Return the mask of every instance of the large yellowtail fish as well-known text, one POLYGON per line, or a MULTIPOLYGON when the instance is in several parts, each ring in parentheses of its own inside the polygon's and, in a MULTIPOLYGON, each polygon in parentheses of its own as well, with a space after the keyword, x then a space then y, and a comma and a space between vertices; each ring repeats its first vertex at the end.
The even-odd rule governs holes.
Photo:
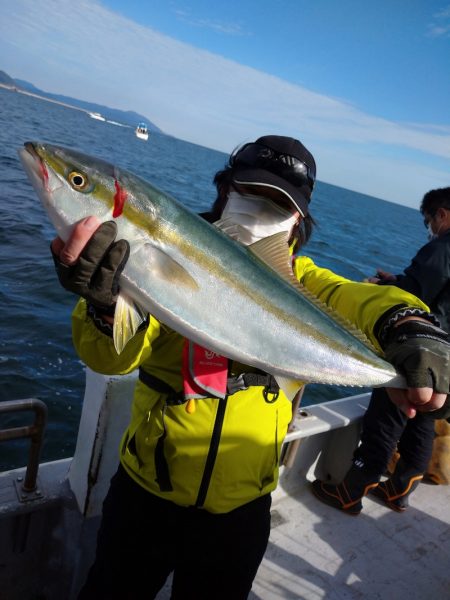
POLYGON ((117 352, 121 351, 142 320, 142 314, 149 313, 184 336, 217 353, 273 374, 284 391, 291 398, 302 382, 374 387, 387 385, 405 387, 393 367, 374 352, 365 340, 360 339, 313 301, 294 278, 290 265, 286 233, 277 234, 248 247, 243 246, 172 198, 139 177, 108 163, 73 150, 37 142, 27 142, 19 152, 23 165, 59 236, 67 241, 75 222, 94 214, 103 222, 114 219, 118 228, 118 238, 126 239, 130 245, 130 257, 120 278, 120 294, 114 322, 114 340, 117 352))

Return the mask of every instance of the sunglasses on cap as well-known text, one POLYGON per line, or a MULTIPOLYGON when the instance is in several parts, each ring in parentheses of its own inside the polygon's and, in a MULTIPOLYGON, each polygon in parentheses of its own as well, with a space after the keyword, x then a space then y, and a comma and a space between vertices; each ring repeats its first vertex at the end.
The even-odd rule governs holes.
POLYGON ((290 155, 281 153, 261 144, 253 143, 248 143, 242 147, 232 159, 232 166, 242 164, 252 167, 261 168, 281 177, 296 186, 301 186, 306 183, 312 190, 315 182, 315 174, 306 163, 290 155))

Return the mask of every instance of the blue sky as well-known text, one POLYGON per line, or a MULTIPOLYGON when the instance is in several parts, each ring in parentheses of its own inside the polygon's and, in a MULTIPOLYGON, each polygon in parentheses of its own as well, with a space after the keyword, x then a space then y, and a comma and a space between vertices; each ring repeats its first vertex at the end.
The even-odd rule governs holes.
POLYGON ((197 0, 140 1, 136 0, 17 0, 0 2, 0 68, 13 77, 25 79, 46 90, 144 114, 166 133, 198 144, 228 152, 241 143, 269 133, 291 135, 300 139, 316 156, 319 180, 417 208, 425 191, 450 184, 450 0, 379 0, 375 3, 353 0, 229 0, 225 3, 197 0))

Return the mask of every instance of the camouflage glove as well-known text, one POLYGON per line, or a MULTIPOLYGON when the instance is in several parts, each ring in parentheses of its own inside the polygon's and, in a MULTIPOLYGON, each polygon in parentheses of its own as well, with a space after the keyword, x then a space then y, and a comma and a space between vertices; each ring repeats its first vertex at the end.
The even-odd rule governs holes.
POLYGON ((119 291, 118 279, 128 259, 130 250, 128 242, 124 240, 114 241, 117 233, 117 226, 115 222, 110 221, 100 225, 83 250, 77 262, 71 266, 63 264, 56 255, 52 252, 56 270, 61 285, 67 290, 81 296, 105 314, 114 314, 115 305, 119 291))
MULTIPOLYGON (((429 323, 421 321, 408 321, 396 327, 391 329, 387 337, 385 348, 385 355, 387 360, 396 367, 398 371, 404 375, 409 387, 429 387, 440 393, 450 394, 449 372, 450 354, 450 337, 445 331, 429 323)), ((437 419, 450 417, 450 401, 448 395, 443 408, 425 414, 437 419)))

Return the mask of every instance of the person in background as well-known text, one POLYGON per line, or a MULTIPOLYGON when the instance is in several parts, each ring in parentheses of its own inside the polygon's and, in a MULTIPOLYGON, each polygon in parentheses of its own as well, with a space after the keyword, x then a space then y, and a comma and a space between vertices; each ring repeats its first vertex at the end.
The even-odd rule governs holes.
MULTIPOLYGON (((183 393, 189 356, 183 353, 187 340, 151 316, 118 356, 114 348, 111 328, 118 291, 118 277, 130 252, 126 240, 116 240, 116 225, 89 217, 79 222, 66 244, 59 237, 52 241, 52 251, 59 280, 66 289, 81 296, 74 311, 72 322, 74 345, 81 359, 93 370, 107 374, 124 374, 139 369, 130 422, 120 445, 120 463, 104 502, 102 520, 98 535, 96 557, 78 599, 153 599, 173 572, 172 600, 245 600, 267 546, 270 530, 271 493, 277 485, 280 449, 292 415, 291 403, 271 376, 252 367, 225 360, 227 388, 223 398, 213 396, 196 401, 195 411, 183 393)), ((383 346, 390 361, 406 374, 409 389, 393 391, 395 400, 406 412, 433 411, 442 407, 449 389, 449 375, 445 367, 450 354, 446 334, 436 326, 434 316, 420 299, 394 286, 386 288, 354 282, 315 265, 312 260, 297 253, 310 237, 314 222, 309 208, 316 175, 315 158, 297 139, 269 134, 243 146, 231 154, 227 165, 213 177, 218 193, 210 212, 202 217, 219 226, 241 244, 248 245, 282 231, 288 232, 294 276, 311 292, 363 331, 380 351, 383 346), (418 341, 423 332, 430 334, 425 343, 418 341), (422 364, 411 372, 410 360, 422 364), (434 373, 433 381, 428 382, 428 371, 434 373), (406 345, 398 343, 400 337, 408 339, 406 345)))
MULTIPOLYGON (((425 414, 418 411, 414 418, 409 418, 391 402, 388 394, 383 387, 373 391, 369 405, 363 419, 360 443, 354 454, 352 466, 340 484, 335 485, 317 480, 313 482, 313 491, 319 500, 353 515, 359 514, 362 508, 362 497, 369 491, 387 504, 391 509, 401 512, 408 507, 408 499, 421 480, 428 467, 432 453, 435 434, 435 421, 425 414), (393 472, 385 481, 378 483, 385 472, 396 449, 400 455, 393 472)), ((395 275, 379 269, 376 276, 366 279, 372 283, 399 287, 425 301, 439 321, 441 327, 448 332, 450 327, 450 187, 430 191, 424 195, 420 208, 428 232, 429 242, 420 249, 402 274, 395 275)))
POLYGON ((425 194, 421 202, 420 211, 424 218, 424 224, 427 229, 429 242, 422 247, 417 253, 403 273, 396 275, 378 269, 376 277, 370 277, 367 281, 381 285, 394 285, 412 293, 427 303, 440 322, 442 328, 448 332, 450 331, 450 187, 431 190, 425 194))

